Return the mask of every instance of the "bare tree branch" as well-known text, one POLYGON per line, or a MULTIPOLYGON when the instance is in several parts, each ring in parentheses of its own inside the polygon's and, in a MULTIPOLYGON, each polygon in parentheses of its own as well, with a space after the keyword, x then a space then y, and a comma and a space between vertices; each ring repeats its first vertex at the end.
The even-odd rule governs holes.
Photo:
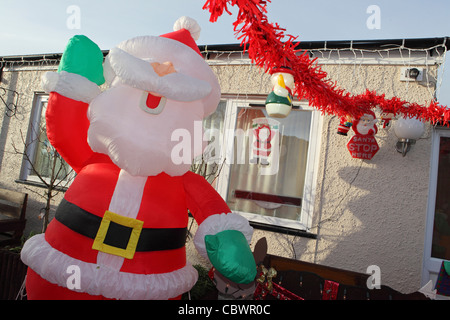
POLYGON ((70 178, 73 173, 73 169, 67 170, 68 165, 67 165, 57 151, 52 146, 49 155, 49 177, 42 174, 35 164, 34 160, 34 155, 31 155, 31 150, 42 144, 48 144, 48 140, 43 141, 41 138, 45 134, 45 122, 37 131, 32 125, 29 130, 33 130, 29 136, 34 137, 28 142, 21 129, 20 132, 20 137, 24 147, 22 152, 19 150, 13 140, 12 146, 15 153, 22 156, 29 166, 30 170, 29 174, 37 177, 45 189, 40 192, 28 187, 27 189, 38 195, 45 200, 45 207, 40 210, 39 216, 43 221, 43 225, 42 232, 45 232, 49 221, 49 215, 51 207, 51 203, 56 195, 70 183, 70 178))

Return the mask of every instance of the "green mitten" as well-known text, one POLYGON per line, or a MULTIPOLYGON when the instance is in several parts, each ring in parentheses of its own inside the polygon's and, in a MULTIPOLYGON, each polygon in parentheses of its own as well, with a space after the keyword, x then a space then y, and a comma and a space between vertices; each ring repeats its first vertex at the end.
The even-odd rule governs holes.
POLYGON ((226 230, 213 235, 205 235, 205 241, 206 249, 210 260, 214 267, 224 276, 234 282, 239 283, 250 283, 255 279, 257 271, 254 257, 252 253, 245 237, 241 232, 234 230, 226 230))
POLYGON ((87 37, 83 35, 76 35, 69 40, 62 57, 58 68, 58 72, 64 71, 80 75, 99 85, 103 84, 105 81, 103 74, 103 53, 97 45, 87 37))

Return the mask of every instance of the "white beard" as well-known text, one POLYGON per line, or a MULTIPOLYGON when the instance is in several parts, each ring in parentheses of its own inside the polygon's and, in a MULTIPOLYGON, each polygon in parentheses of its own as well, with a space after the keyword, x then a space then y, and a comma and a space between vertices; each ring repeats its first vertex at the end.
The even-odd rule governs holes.
MULTIPOLYGON (((190 169, 190 163, 175 164, 171 157, 171 152, 178 141, 171 141, 172 133, 177 129, 186 129, 192 135, 195 121, 201 121, 204 115, 202 101, 186 102, 167 100, 165 107, 160 114, 156 115, 147 113, 140 108, 140 102, 145 92, 125 85, 119 84, 104 92, 91 102, 88 111, 88 117, 90 121, 90 126, 88 132, 88 142, 94 152, 106 154, 120 168, 135 176, 152 176, 164 172, 172 176, 182 175, 190 169)), ((199 150, 193 150, 195 144, 191 140, 190 149, 192 159, 199 150)))
POLYGON ((357 130, 360 134, 364 135, 368 134, 369 130, 372 129, 373 129, 373 124, 368 125, 360 124, 360 122, 357 126, 357 130))

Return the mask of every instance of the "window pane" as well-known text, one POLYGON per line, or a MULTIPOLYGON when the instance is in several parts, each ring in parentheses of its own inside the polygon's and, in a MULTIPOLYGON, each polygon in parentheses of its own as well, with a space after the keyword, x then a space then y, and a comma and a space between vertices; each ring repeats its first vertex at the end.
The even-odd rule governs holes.
POLYGON ((65 162, 51 145, 48 140, 45 131, 41 131, 35 153, 34 164, 33 164, 36 171, 31 173, 31 175, 36 175, 36 173, 42 177, 51 179, 53 171, 54 179, 61 180, 66 180, 71 169, 65 162))
POLYGON ((71 169, 51 145, 47 137, 45 123, 45 112, 47 103, 43 102, 41 106, 40 115, 40 121, 35 122, 34 127, 37 128, 35 134, 35 141, 36 145, 35 147, 33 164, 35 171, 30 171, 30 176, 34 176, 39 175, 43 178, 51 179, 53 171, 54 180, 68 180, 71 169))
POLYGON ((227 197, 227 202, 232 210, 251 213, 280 218, 295 220, 300 220, 301 207, 305 178, 311 119, 311 112, 305 111, 293 110, 287 118, 279 119, 267 117, 264 107, 238 107, 236 124, 233 160, 231 166, 230 178, 227 197))
POLYGON ((223 165, 220 152, 221 143, 220 139, 224 134, 224 122, 226 107, 226 101, 222 100, 219 104, 215 112, 203 120, 203 127, 204 133, 203 135, 204 141, 209 141, 202 155, 194 159, 191 168, 192 171, 206 178, 208 182, 214 185, 223 165))
POLYGON ((435 216, 434 221, 433 239, 432 248, 432 257, 443 259, 450 260, 450 137, 440 137, 440 146, 439 157, 438 172, 436 196, 435 216))

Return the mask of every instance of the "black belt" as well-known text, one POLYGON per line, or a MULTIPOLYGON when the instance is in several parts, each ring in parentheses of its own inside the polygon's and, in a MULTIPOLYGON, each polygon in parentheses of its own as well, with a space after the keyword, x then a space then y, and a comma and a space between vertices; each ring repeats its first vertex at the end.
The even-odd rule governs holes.
MULTIPOLYGON (((135 251, 155 251, 179 249, 185 246, 187 232, 187 228, 142 228, 135 251)), ((63 199, 57 209, 55 217, 58 221, 74 231, 90 238, 95 239, 101 223, 102 223, 102 218, 91 213, 63 199)), ((108 245, 122 249, 126 249, 132 230, 132 228, 118 224, 114 222, 110 222, 106 236, 103 242, 108 245)))

